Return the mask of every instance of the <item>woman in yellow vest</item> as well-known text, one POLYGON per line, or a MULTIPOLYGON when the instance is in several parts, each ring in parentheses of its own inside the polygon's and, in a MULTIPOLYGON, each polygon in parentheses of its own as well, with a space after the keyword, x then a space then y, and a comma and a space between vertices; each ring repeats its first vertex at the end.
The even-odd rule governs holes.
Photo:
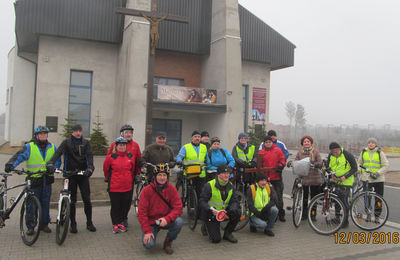
POLYGON ((233 185, 229 181, 229 176, 232 170, 227 165, 221 164, 217 170, 217 177, 204 185, 199 201, 200 209, 200 218, 205 222, 201 227, 203 235, 208 235, 208 236, 212 243, 219 243, 221 240, 220 227, 220 223, 217 219, 218 213, 223 210, 226 211, 225 221, 229 221, 225 229, 223 239, 233 243, 238 243, 237 239, 232 234, 240 219, 239 209, 239 205, 233 185))
POLYGON ((348 200, 350 193, 351 188, 354 182, 354 174, 356 174, 358 169, 356 161, 353 155, 347 151, 340 147, 339 143, 333 142, 329 146, 330 151, 327 163, 330 169, 335 172, 335 176, 332 177, 339 186, 336 192, 339 197, 343 202, 346 209, 347 215, 344 222, 343 227, 348 227, 348 216, 350 206, 348 200))
POLYGON ((274 192, 267 182, 267 176, 262 173, 256 173, 256 183, 250 186, 247 194, 247 198, 249 209, 251 214, 250 219, 250 231, 256 233, 258 228, 263 229, 265 234, 269 236, 275 236, 272 230, 276 221, 278 214, 279 210, 276 206, 276 196, 274 192))
POLYGON ((377 178, 373 178, 367 173, 363 169, 360 178, 362 182, 369 181, 369 188, 373 187, 376 193, 383 196, 384 190, 384 183, 385 179, 384 174, 388 171, 389 163, 385 155, 377 145, 377 141, 376 138, 369 138, 367 141, 367 147, 363 149, 360 155, 358 160, 358 164, 363 166, 374 173, 376 173, 377 178))

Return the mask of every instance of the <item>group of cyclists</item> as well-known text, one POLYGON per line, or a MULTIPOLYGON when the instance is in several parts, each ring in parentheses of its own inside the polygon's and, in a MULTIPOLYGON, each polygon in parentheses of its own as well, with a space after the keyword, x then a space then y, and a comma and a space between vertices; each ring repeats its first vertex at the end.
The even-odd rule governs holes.
MULTIPOLYGON (((283 200, 283 188, 282 171, 288 163, 289 152, 284 143, 278 140, 275 130, 270 130, 258 148, 254 144, 250 144, 247 133, 239 133, 237 142, 230 151, 221 147, 221 140, 217 137, 210 138, 208 131, 193 131, 190 142, 183 145, 175 159, 171 147, 166 144, 167 136, 165 132, 156 132, 155 143, 147 146, 142 153, 138 144, 133 139, 134 128, 130 125, 123 125, 120 130, 120 135, 111 145, 103 165, 103 170, 111 205, 110 213, 113 233, 127 232, 128 228, 128 215, 132 202, 135 177, 141 174, 143 167, 147 167, 147 177, 150 181, 140 194, 137 217, 142 229, 142 241, 145 248, 155 247, 157 233, 162 229, 168 230, 163 246, 167 254, 173 254, 172 243, 177 237, 183 225, 182 214, 182 199, 178 192, 182 178, 191 177, 199 200, 199 218, 203 221, 201 232, 213 243, 219 243, 223 239, 233 243, 239 242, 232 234, 241 219, 241 207, 235 185, 235 180, 241 180, 247 184, 245 192, 250 221, 250 232, 256 232, 260 228, 268 236, 274 236, 273 227, 278 218, 282 222, 286 221, 283 200), (183 168, 182 175, 178 175, 176 188, 169 183, 170 169, 177 164, 183 168), (219 232, 222 221, 226 224, 223 236, 219 232)), ((48 141, 48 128, 44 126, 35 127, 33 139, 24 145, 5 165, 5 171, 10 172, 25 160, 28 172, 44 171, 48 173, 31 175, 33 191, 40 201, 43 215, 40 229, 45 232, 52 232, 48 226, 50 220, 49 212, 51 185, 54 181, 54 172, 61 167, 61 156, 63 155, 63 170, 68 171, 84 171, 84 175, 68 177, 71 196, 70 218, 71 222, 70 233, 78 233, 75 208, 77 189, 79 187, 84 205, 87 229, 92 232, 96 231, 92 218, 89 178, 94 173, 93 154, 90 144, 82 135, 82 126, 74 125, 70 136, 61 143, 58 149, 48 141)), ((379 147, 376 138, 369 138, 367 146, 361 153, 357 163, 354 157, 334 141, 329 146, 330 151, 326 164, 336 174, 333 178, 340 187, 337 191, 345 206, 345 211, 349 210, 348 196, 358 169, 358 164, 375 173, 374 179, 362 169, 361 181, 369 181, 379 195, 383 195, 384 175, 388 167, 388 160, 379 147)), ((300 139, 301 148, 296 155, 295 160, 310 159, 310 163, 314 165, 303 179, 303 209, 307 208, 308 200, 320 193, 323 182, 321 175, 317 169, 324 164, 311 136, 305 136, 300 139)), ((305 209, 302 218, 307 218, 305 209)), ((343 227, 348 225, 347 218, 343 227)))

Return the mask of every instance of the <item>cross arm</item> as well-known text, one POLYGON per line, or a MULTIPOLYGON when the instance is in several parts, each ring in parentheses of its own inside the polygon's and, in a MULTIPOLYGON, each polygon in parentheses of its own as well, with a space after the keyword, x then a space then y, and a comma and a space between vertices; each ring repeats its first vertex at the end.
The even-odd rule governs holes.
POLYGON ((116 13, 133 16, 142 17, 142 14, 144 14, 148 16, 149 17, 154 17, 159 19, 164 17, 166 15, 168 16, 164 19, 167 21, 171 21, 183 23, 189 23, 189 18, 175 15, 162 13, 155 13, 147 11, 138 10, 134 9, 123 8, 119 7, 120 8, 116 8, 116 13))

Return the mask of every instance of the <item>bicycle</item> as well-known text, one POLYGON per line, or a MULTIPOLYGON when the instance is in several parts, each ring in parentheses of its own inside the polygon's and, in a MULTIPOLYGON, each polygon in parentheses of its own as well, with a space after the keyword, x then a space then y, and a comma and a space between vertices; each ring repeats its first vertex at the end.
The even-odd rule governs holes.
POLYGON ((182 171, 186 170, 186 175, 183 175, 181 189, 181 195, 182 203, 183 207, 186 207, 189 221, 189 227, 193 232, 197 224, 198 219, 199 215, 199 202, 196 191, 194 181, 195 178, 199 178, 201 171, 201 165, 196 164, 189 165, 179 166, 182 171))
POLYGON ((334 193, 337 185, 332 178, 336 173, 327 168, 323 168, 325 186, 322 193, 315 196, 311 201, 309 205, 308 212, 308 220, 309 224, 313 230, 319 234, 326 235, 330 235, 338 231, 342 226, 344 222, 347 217, 347 213, 344 204, 340 198, 334 193))
MULTIPOLYGON (((134 206, 134 210, 137 215, 138 212, 139 201, 140 195, 141 193, 145 186, 146 187, 149 183, 149 181, 147 176, 148 172, 147 173, 147 168, 143 168, 141 174, 136 176, 135 177, 135 182, 136 186, 135 191, 135 195, 133 199, 134 206)), ((156 168, 156 166, 150 163, 145 163, 144 166, 150 166, 156 168)))
MULTIPOLYGON (((355 192, 351 203, 350 210, 351 219, 356 226, 364 230, 371 231, 375 230, 383 226, 386 222, 388 218, 389 214, 389 209, 386 202, 381 195, 374 192, 374 190, 370 191, 369 187, 369 183, 368 179, 364 183, 364 187, 359 187, 355 192)), ((372 178, 376 178, 376 173, 372 172, 363 166, 359 166, 372 176, 372 178)))
POLYGON ((76 175, 78 176, 82 176, 85 174, 84 171, 72 171, 56 170, 56 173, 64 173, 65 177, 63 183, 63 188, 64 189, 60 190, 58 204, 58 210, 57 217, 55 222, 49 222, 52 224, 56 224, 56 242, 59 246, 65 241, 68 231, 70 219, 70 211, 71 197, 69 189, 68 191, 69 182, 69 178, 76 175))
POLYGON ((20 211, 20 233, 23 243, 29 246, 33 245, 38 239, 40 232, 40 225, 42 218, 42 209, 38 198, 34 194, 33 190, 31 188, 31 180, 29 177, 34 174, 41 174, 46 173, 41 171, 35 172, 30 172, 23 170, 12 170, 19 175, 26 174, 27 176, 26 180, 24 183, 10 187, 7 186, 7 178, 13 174, 7 173, 0 173, 2 179, 0 185, 0 228, 5 227, 5 220, 10 218, 10 214, 15 208, 19 201, 23 198, 23 202, 20 211), (19 187, 23 187, 16 199, 12 198, 10 200, 10 207, 7 207, 7 195, 8 191, 18 188, 19 187))

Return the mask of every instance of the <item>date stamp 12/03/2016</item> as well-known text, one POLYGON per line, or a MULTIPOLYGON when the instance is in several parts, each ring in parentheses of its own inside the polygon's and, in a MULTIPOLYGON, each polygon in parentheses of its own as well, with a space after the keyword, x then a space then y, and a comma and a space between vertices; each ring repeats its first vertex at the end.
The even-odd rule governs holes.
POLYGON ((400 240, 399 232, 338 232, 334 234, 334 240, 335 244, 399 244, 400 240))

